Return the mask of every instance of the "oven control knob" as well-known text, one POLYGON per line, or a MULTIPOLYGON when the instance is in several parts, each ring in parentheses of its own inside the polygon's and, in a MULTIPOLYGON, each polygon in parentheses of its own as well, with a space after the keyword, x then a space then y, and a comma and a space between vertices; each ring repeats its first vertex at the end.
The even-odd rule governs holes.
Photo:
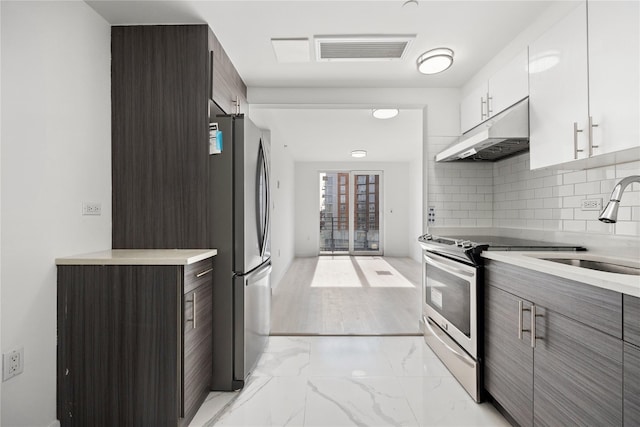
POLYGON ((471 248, 472 246, 472 245, 471 241, 470 241, 466 240, 468 241, 463 241, 462 243, 462 247, 465 248, 471 248))
POLYGON ((430 234, 426 234, 423 236, 424 240, 432 240, 432 235, 430 234))
POLYGON ((454 242, 457 247, 462 247, 463 245, 463 241, 461 240, 455 240, 455 242, 454 242))

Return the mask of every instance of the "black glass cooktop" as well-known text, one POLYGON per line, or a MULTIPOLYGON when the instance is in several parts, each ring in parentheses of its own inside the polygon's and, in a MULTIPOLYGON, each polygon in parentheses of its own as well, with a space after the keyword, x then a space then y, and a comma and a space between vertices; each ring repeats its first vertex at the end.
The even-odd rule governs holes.
POLYGON ((501 250, 522 251, 531 250, 542 251, 547 250, 551 251, 560 250, 585 250, 585 248, 579 246, 561 243, 540 241, 500 236, 466 235, 457 235, 455 236, 446 236, 450 239, 470 241, 479 245, 488 245, 487 250, 501 250))

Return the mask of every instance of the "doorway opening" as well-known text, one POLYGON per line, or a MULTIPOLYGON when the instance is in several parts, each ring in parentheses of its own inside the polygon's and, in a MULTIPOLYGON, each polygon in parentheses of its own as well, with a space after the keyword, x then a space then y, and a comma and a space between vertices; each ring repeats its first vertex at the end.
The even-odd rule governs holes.
POLYGON ((321 255, 383 255, 382 231, 383 217, 382 171, 327 171, 319 173, 320 197, 319 222, 320 228, 319 251, 321 255))

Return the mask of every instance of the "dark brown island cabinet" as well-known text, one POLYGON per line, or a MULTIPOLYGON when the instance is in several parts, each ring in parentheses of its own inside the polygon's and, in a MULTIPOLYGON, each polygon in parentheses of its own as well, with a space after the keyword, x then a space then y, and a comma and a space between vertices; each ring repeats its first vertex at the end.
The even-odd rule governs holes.
POLYGON ((488 261, 485 266, 485 353, 484 386, 490 397, 515 424, 522 426, 640 426, 640 304, 640 298, 496 261, 488 261))
POLYGON ((57 323, 57 416, 63 426, 139 426, 187 426, 210 391, 212 339, 212 274, 214 250, 113 250, 103 252, 57 259, 58 278, 57 323))

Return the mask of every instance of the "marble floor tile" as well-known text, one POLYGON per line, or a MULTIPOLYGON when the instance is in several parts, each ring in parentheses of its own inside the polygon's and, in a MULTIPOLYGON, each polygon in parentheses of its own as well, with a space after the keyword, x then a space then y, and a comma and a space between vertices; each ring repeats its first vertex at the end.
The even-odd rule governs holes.
POLYGON ((303 426, 304 422, 307 382, 307 378, 287 377, 253 377, 238 396, 217 419, 213 425, 220 426, 264 427, 269 426, 303 426))
POLYGON ((449 426, 454 427, 467 426, 506 427, 511 425, 497 411, 491 404, 487 403, 478 404, 470 397, 459 383, 450 375, 446 377, 423 377, 403 378, 399 379, 408 401, 416 416, 421 426, 449 426))
POLYGON ((388 359, 381 350, 382 337, 341 337, 313 337, 311 342, 309 375, 316 377, 321 376, 346 377, 394 376, 393 369, 388 359))
POLYGON ((329 337, 294 337, 271 337, 265 351, 242 391, 231 393, 211 393, 189 427, 232 426, 254 427, 273 426, 454 426, 458 427, 495 426, 509 426, 508 422, 488 403, 476 404, 426 345, 421 337, 357 337, 351 336, 329 337))
POLYGON ((272 377, 291 376, 307 377, 310 363, 310 342, 308 337, 270 337, 270 338, 264 353, 259 360, 252 374, 254 376, 268 376, 272 377))
POLYGON ((308 379, 307 401, 304 426, 418 426, 416 418, 410 407, 398 380, 393 377, 367 378, 334 378, 321 377, 308 379))
POLYGON ((236 392, 211 392, 207 397, 194 417, 188 427, 198 427, 210 425, 216 415, 220 414, 229 403, 240 394, 236 392))
POLYGON ((388 359, 396 376, 403 377, 420 377, 424 376, 447 377, 452 376, 445 366, 430 348, 423 341, 422 337, 384 337, 381 344, 381 350, 388 359))

